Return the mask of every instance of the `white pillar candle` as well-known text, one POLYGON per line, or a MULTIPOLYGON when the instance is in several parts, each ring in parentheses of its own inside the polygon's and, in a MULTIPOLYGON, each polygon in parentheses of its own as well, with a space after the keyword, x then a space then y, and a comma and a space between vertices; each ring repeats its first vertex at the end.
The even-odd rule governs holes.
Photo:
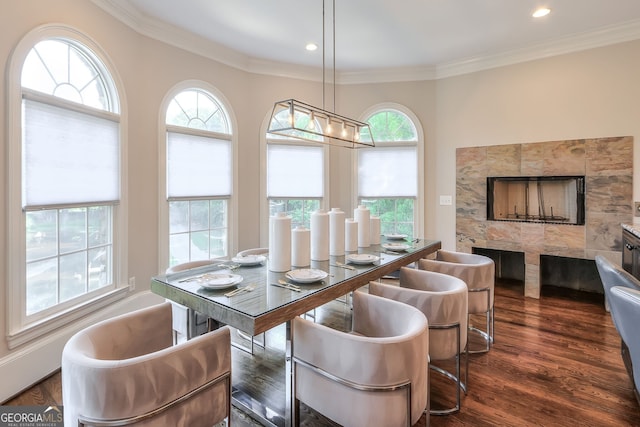
POLYGON ((345 220, 346 214, 340 208, 332 208, 329 213, 330 221, 330 249, 329 251, 331 256, 341 256, 345 254, 345 220))
POLYGON ((354 210, 354 218, 358 225, 358 247, 370 247, 370 211, 367 207, 363 205, 359 205, 357 209, 354 210))
POLYGON ((269 241, 269 271, 284 272, 291 270, 291 217, 282 212, 280 212, 270 218, 269 241))
POLYGON ((349 218, 345 220, 345 250, 348 252, 353 252, 358 250, 358 224, 353 218, 349 218))
POLYGON ((328 213, 322 210, 318 210, 311 214, 310 222, 311 226, 310 239, 311 237, 311 260, 318 261, 324 261, 329 260, 329 217, 328 213))
POLYGON ((292 253, 291 262, 293 267, 304 267, 310 265, 310 230, 302 226, 299 226, 292 230, 292 253))

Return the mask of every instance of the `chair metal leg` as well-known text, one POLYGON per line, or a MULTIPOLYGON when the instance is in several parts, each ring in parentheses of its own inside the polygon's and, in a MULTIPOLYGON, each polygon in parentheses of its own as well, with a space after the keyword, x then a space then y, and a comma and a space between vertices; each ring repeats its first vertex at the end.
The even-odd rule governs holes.
POLYGON ((314 324, 316 321, 316 310, 315 308, 310 311, 303 314, 303 318, 307 319, 307 317, 310 317, 312 320, 313 318, 314 324))
POLYGON ((466 386, 464 389, 465 395, 467 394, 468 382, 469 363, 468 340, 464 351, 465 359, 465 378, 464 383, 466 386))
MULTIPOLYGON (((490 349, 492 339, 489 334, 489 333, 475 327, 469 326, 468 330, 477 334, 481 336, 485 343, 485 348, 478 350, 472 350, 468 349, 467 352, 471 354, 487 353, 490 349)), ((487 331, 490 326, 490 318, 489 311, 485 312, 486 319, 486 323, 487 331)))
MULTIPOLYGON (((430 329, 447 329, 452 327, 456 327, 457 352, 455 357, 456 361, 456 373, 455 375, 439 367, 433 365, 429 363, 429 370, 432 370, 440 374, 453 381, 456 386, 456 404, 454 407, 440 410, 430 409, 430 414, 435 415, 447 415, 459 412, 461 407, 461 389, 467 395, 467 388, 466 383, 461 381, 461 372, 460 359, 462 355, 460 344, 460 324, 454 324, 456 325, 430 326, 430 329)), ((468 357, 467 355, 466 363, 465 376, 468 372, 468 357)))
POLYGON ((490 302, 490 288, 484 288, 482 289, 475 289, 469 290, 475 292, 486 292, 487 296, 487 305, 488 309, 484 313, 486 321, 485 331, 471 326, 470 319, 471 314, 482 314, 480 313, 471 313, 468 317, 468 330, 478 334, 485 340, 485 348, 478 350, 471 350, 467 347, 467 353, 475 354, 488 352, 494 340, 493 336, 494 334, 493 328, 494 322, 494 309, 490 302))
POLYGON ((428 358, 427 363, 427 402, 425 410, 423 412, 426 416, 426 423, 427 427, 431 426, 430 425, 430 421, 431 407, 430 403, 431 397, 431 374, 430 361, 428 358))
POLYGON ((492 346, 494 342, 495 322, 495 313, 494 306, 492 306, 490 311, 491 319, 491 330, 490 334, 491 344, 492 346))
POLYGON ((250 347, 245 347, 242 345, 236 343, 232 343, 233 346, 239 349, 249 353, 252 355, 254 354, 254 343, 263 348, 265 348, 266 344, 266 333, 262 333, 262 342, 255 339, 255 336, 251 336, 248 334, 240 330, 237 330, 237 335, 249 341, 250 341, 250 347))

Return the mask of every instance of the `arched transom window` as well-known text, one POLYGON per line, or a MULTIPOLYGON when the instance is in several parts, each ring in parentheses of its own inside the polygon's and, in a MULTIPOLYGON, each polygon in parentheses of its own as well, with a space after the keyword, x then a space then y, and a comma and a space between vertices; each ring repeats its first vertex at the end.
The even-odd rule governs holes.
POLYGON ((44 39, 33 46, 25 58, 21 75, 22 107, 21 172, 22 202, 20 207, 24 216, 24 285, 19 325, 24 326, 43 318, 50 317, 95 298, 114 289, 118 259, 113 246, 121 225, 114 216, 121 202, 121 155, 119 101, 113 80, 103 63, 90 48, 77 41, 60 37, 44 39))
POLYGON ((382 109, 370 115, 366 121, 370 124, 376 147, 358 149, 358 204, 368 206, 372 214, 381 217, 381 230, 383 234, 404 234, 414 237, 416 230, 416 201, 418 197, 418 145, 419 139, 415 124, 404 112, 394 109, 382 109))
POLYGON ((175 96, 168 105, 166 114, 167 136, 167 198, 169 205, 169 266, 189 261, 227 256, 229 252, 229 202, 232 191, 232 132, 228 115, 222 103, 208 91, 197 88, 191 88, 182 91, 175 96))

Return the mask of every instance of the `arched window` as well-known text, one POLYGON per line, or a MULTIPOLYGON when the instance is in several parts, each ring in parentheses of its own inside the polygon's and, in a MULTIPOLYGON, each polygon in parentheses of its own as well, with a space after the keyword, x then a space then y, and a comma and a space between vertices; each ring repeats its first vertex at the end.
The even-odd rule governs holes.
MULTIPOLYGON (((325 148, 320 145, 270 134, 266 134, 266 190, 270 216, 280 212, 287 212, 292 218, 292 227, 303 226, 310 228, 310 214, 322 207, 325 194, 325 148)), ((288 113, 284 111, 272 119, 283 121, 289 120, 288 113)), ((319 127, 319 122, 314 125, 319 127)), ((303 119, 308 121, 308 118, 299 118, 303 119)))
POLYGON ((421 138, 416 126, 417 119, 413 121, 406 112, 400 111, 397 106, 385 107, 377 109, 369 115, 366 121, 370 124, 376 147, 357 149, 357 200, 358 204, 368 206, 372 214, 381 217, 381 233, 386 234, 406 234, 414 237, 421 232, 420 208, 421 180, 420 154, 422 145, 421 138))
POLYGON ((180 91, 169 103, 166 113, 166 193, 169 215, 169 266, 189 261, 227 256, 229 252, 229 204, 233 186, 232 167, 233 151, 230 118, 222 103, 210 91, 194 87, 180 91))
POLYGON ((126 230, 122 215, 122 157, 124 149, 121 141, 120 105, 115 82, 94 47, 89 47, 76 33, 57 29, 27 36, 16 49, 11 64, 10 79, 19 82, 20 103, 12 99, 11 107, 17 120, 10 122, 10 176, 14 177, 9 199, 11 232, 9 238, 13 248, 25 248, 10 254, 10 275, 17 286, 10 289, 10 340, 32 324, 79 307, 124 286, 117 273, 122 267, 118 237, 126 230))

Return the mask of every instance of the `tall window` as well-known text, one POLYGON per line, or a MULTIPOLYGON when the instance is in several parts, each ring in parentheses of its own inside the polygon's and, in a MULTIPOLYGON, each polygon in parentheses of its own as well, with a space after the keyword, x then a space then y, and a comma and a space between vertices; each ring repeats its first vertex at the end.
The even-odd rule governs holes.
POLYGON ((399 233, 413 236, 420 231, 416 229, 418 216, 419 174, 419 136, 414 123, 404 112, 391 108, 381 109, 370 115, 367 121, 371 127, 373 137, 377 147, 357 149, 358 175, 358 204, 368 206, 372 215, 381 216, 381 230, 382 234, 399 233))
POLYGON ((229 202, 232 191, 232 153, 231 128, 228 115, 223 106, 210 92, 197 88, 192 88, 182 91, 171 100, 166 113, 167 135, 166 163, 167 167, 167 198, 169 205, 169 266, 189 261, 227 256, 229 252, 229 202))
POLYGON ((11 189, 10 239, 14 248, 25 248, 11 255, 12 280, 21 285, 19 289, 12 287, 11 302, 14 306, 10 321, 11 335, 27 328, 32 324, 68 311, 116 288, 118 257, 115 242, 123 225, 116 219, 121 199, 121 172, 120 107, 114 82, 106 67, 94 52, 83 43, 63 37, 53 37, 41 40, 31 45, 22 65, 20 77, 21 98, 20 121, 9 125, 22 128, 10 149, 11 160, 21 159, 16 165, 12 160, 10 176, 19 177, 20 195, 15 197, 17 187, 11 189))
MULTIPOLYGON (((301 226, 310 227, 310 214, 321 207, 325 191, 325 152, 323 147, 315 144, 267 134, 267 174, 267 195, 270 217, 278 212, 285 212, 292 217, 292 227, 301 226)), ((277 117, 273 120, 288 120, 288 117, 277 117)), ((297 121, 304 118, 296 118, 297 121)))

